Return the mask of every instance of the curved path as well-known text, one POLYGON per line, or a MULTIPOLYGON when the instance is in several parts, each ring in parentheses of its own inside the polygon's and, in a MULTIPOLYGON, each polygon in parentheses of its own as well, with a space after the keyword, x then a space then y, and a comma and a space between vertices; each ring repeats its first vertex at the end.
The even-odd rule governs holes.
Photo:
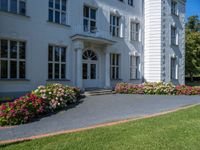
POLYGON ((196 104, 200 104, 200 96, 155 96, 133 95, 120 95, 108 95, 87 97, 83 99, 80 103, 66 110, 50 116, 45 117, 41 119, 31 123, 10 128, 0 128, 0 141, 9 140, 14 140, 20 138, 24 138, 57 132, 62 131, 83 128, 103 123, 121 120, 127 119, 129 118, 140 117, 153 114, 171 110, 188 105, 196 104))

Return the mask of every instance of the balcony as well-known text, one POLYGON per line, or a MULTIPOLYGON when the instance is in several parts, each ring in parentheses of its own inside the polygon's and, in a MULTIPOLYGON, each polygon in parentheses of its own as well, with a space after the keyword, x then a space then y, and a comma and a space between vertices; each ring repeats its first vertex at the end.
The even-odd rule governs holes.
POLYGON ((99 43, 106 44, 112 44, 115 42, 113 41, 112 40, 112 35, 111 37, 110 32, 109 30, 101 29, 95 27, 83 26, 85 27, 81 26, 77 26, 73 27, 73 36, 71 37, 73 41, 74 40, 79 39, 83 40, 92 41, 99 43))

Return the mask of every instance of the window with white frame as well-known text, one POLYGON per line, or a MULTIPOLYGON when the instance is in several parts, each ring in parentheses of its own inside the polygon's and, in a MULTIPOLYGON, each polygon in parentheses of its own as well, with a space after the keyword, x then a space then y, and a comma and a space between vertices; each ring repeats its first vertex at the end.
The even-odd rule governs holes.
POLYGON ((139 41, 139 33, 140 27, 139 23, 131 22, 130 29, 130 40, 133 41, 139 41))
POLYGON ((67 24, 67 0, 49 0, 49 21, 52 22, 60 24, 65 24, 63 25, 67 24))
POLYGON ((118 16, 112 15, 111 13, 110 18, 110 32, 112 36, 119 37, 120 35, 120 17, 118 16))
POLYGON ((177 28, 175 26, 171 26, 171 44, 174 45, 178 45, 178 35, 177 28))
POLYGON ((53 46, 49 46, 48 53, 48 79, 66 79, 66 47, 53 46))
POLYGON ((26 0, 0 0, 0 10, 3 11, 9 12, 22 15, 26 15, 26 0))
POLYGON ((178 9, 177 4, 178 6, 177 1, 173 0, 172 0, 171 3, 171 14, 178 15, 178 9))
POLYGON ((120 55, 118 54, 110 54, 110 75, 111 79, 115 80, 120 78, 120 55))
POLYGON ((133 1, 135 0, 128 0, 128 5, 133 6, 133 1))
POLYGON ((171 72, 170 70, 171 74, 171 80, 176 80, 177 78, 178 70, 177 72, 178 67, 177 62, 177 58, 175 57, 176 58, 172 57, 171 60, 171 72))
POLYGON ((139 75, 139 69, 140 61, 139 63, 140 59, 139 61, 139 56, 130 56, 130 78, 133 79, 139 79, 140 78, 139 75))
POLYGON ((84 17, 83 21, 84 31, 87 32, 96 33, 97 28, 96 25, 96 9, 86 6, 85 5, 83 11, 84 17))
POLYGON ((25 79, 26 77, 26 43, 21 41, 10 40, 0 39, 0 79, 25 79))

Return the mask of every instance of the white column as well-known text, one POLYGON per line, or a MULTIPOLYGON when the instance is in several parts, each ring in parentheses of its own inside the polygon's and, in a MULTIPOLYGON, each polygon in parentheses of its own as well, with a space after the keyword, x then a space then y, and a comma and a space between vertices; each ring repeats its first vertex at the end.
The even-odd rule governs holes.
POLYGON ((83 85, 82 72, 82 53, 84 46, 83 42, 79 40, 75 40, 73 44, 74 44, 74 48, 76 51, 76 86, 80 88, 81 89, 83 89, 83 85))
POLYGON ((105 88, 110 88, 111 87, 110 80, 110 53, 106 51, 105 56, 105 88))

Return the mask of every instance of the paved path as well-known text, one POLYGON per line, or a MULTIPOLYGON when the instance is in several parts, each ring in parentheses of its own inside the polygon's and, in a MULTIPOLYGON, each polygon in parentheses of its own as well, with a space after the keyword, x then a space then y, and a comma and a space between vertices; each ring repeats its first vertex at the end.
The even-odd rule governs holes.
POLYGON ((146 115, 150 115, 161 112, 177 108, 188 105, 200 103, 200 96, 190 96, 192 97, 184 96, 155 96, 133 95, 105 95, 103 96, 98 96, 88 97, 83 99, 81 103, 65 111, 62 111, 56 114, 49 116, 43 118, 37 121, 28 124, 22 125, 16 127, 4 129, 0 129, 0 141, 7 140, 13 140, 18 138, 22 138, 44 134, 67 130, 82 128, 102 123, 120 120, 129 118, 134 117, 141 117, 146 115))

